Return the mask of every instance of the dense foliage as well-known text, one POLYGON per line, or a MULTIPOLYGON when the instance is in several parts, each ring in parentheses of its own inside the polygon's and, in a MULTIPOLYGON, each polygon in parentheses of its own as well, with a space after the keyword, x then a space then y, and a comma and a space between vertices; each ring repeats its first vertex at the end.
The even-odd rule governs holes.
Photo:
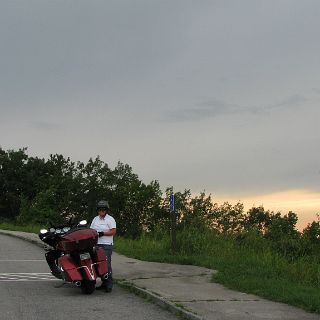
POLYGON ((111 169, 98 157, 89 160, 87 164, 80 162, 75 163, 61 155, 51 155, 48 160, 28 156, 25 149, 4 151, 0 147, 0 218, 4 220, 17 221, 21 223, 38 223, 59 222, 72 217, 92 219, 96 214, 96 204, 99 199, 107 199, 112 209, 112 213, 116 218, 120 234, 125 234, 132 237, 136 237, 144 230, 151 230, 159 219, 161 208, 161 193, 159 184, 155 181, 145 185, 132 170, 130 166, 119 162, 115 168, 111 169))
MULTIPOLYGON (((92 219, 96 214, 95 210, 96 202, 100 199, 107 199, 110 203, 112 210, 112 215, 116 218, 118 234, 133 238, 137 238, 144 233, 157 235, 170 234, 169 196, 172 189, 168 187, 163 194, 157 181, 146 184, 141 181, 129 165, 119 162, 113 170, 98 157, 89 160, 87 164, 80 162, 76 163, 61 155, 51 155, 48 160, 27 156, 27 148, 6 151, 0 148, 0 216, 1 220, 15 221, 21 224, 26 223, 45 224, 49 221, 56 222, 75 216, 79 218, 92 219)), ((211 195, 202 194, 193 197, 190 190, 175 193, 175 204, 177 220, 177 231, 178 237, 187 237, 192 233, 194 238, 196 233, 190 232, 194 229, 200 232, 211 232, 217 235, 229 236, 235 238, 240 245, 255 245, 261 241, 280 254, 290 259, 307 255, 320 255, 320 226, 319 221, 313 221, 302 233, 297 231, 296 226, 298 218, 294 212, 283 215, 265 210, 263 207, 255 207, 244 213, 243 204, 239 203, 232 205, 227 202, 221 205, 212 202, 211 195)))

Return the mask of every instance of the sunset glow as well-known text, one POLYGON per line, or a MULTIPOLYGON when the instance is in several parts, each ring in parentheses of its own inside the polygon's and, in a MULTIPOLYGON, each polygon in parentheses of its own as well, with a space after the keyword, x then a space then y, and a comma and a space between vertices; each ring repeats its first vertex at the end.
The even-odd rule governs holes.
POLYGON ((313 221, 317 221, 317 213, 320 213, 320 193, 307 190, 289 190, 280 192, 258 195, 251 197, 248 196, 236 198, 233 196, 229 197, 225 195, 219 195, 213 197, 214 202, 221 203, 227 201, 233 204, 239 201, 243 203, 246 211, 254 206, 263 206, 267 210, 278 212, 285 214, 291 211, 295 212, 298 216, 297 228, 302 231, 307 225, 313 221))

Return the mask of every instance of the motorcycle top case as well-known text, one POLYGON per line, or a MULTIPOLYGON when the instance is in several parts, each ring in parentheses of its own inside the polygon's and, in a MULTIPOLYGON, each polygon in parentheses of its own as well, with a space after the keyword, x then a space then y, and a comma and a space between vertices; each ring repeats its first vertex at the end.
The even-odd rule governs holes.
POLYGON ((90 229, 78 229, 63 236, 61 240, 58 245, 59 249, 67 253, 68 253, 76 251, 82 252, 80 251, 90 251, 97 244, 98 238, 98 234, 96 230, 90 229))

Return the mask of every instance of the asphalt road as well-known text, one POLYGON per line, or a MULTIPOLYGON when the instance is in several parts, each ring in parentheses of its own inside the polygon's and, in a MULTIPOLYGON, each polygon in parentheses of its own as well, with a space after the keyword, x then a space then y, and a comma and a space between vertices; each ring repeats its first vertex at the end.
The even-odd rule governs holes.
POLYGON ((141 320, 146 319, 165 320, 177 319, 174 315, 115 285, 112 293, 108 293, 97 291, 90 295, 83 295, 80 289, 68 284, 61 286, 62 281, 56 279, 50 275, 49 269, 44 258, 44 251, 35 245, 10 236, 0 235, 0 320, 7 320, 54 320, 75 319, 79 320, 90 319, 98 320, 107 319, 115 320, 120 319, 141 320))

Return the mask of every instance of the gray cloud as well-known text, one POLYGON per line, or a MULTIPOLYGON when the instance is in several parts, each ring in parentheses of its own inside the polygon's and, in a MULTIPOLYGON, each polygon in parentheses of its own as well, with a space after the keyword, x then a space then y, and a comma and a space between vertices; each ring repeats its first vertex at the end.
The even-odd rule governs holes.
POLYGON ((261 115, 267 112, 273 111, 277 109, 299 107, 304 103, 308 101, 305 97, 299 94, 295 94, 279 102, 266 106, 247 107, 230 104, 224 101, 214 99, 196 103, 193 107, 182 109, 171 110, 165 114, 161 121, 168 122, 176 122, 193 121, 197 121, 210 118, 215 118, 221 116, 230 116, 240 114, 246 114, 261 115))
POLYGON ((60 124, 44 121, 30 121, 29 123, 31 127, 36 129, 40 131, 50 131, 57 130, 61 128, 61 126, 60 124))
POLYGON ((231 105, 219 100, 211 100, 197 103, 192 107, 184 109, 170 110, 162 119, 162 121, 167 122, 195 121, 204 119, 209 118, 213 118, 224 115, 229 114, 238 113, 236 106, 231 105))
POLYGON ((313 88, 313 90, 312 88, 313 92, 318 93, 316 94, 320 94, 320 88, 313 88))
POLYGON ((297 94, 293 94, 295 95, 290 96, 282 101, 278 103, 276 103, 272 105, 266 106, 265 109, 268 110, 282 108, 290 108, 300 106, 304 103, 308 101, 303 95, 297 94))

